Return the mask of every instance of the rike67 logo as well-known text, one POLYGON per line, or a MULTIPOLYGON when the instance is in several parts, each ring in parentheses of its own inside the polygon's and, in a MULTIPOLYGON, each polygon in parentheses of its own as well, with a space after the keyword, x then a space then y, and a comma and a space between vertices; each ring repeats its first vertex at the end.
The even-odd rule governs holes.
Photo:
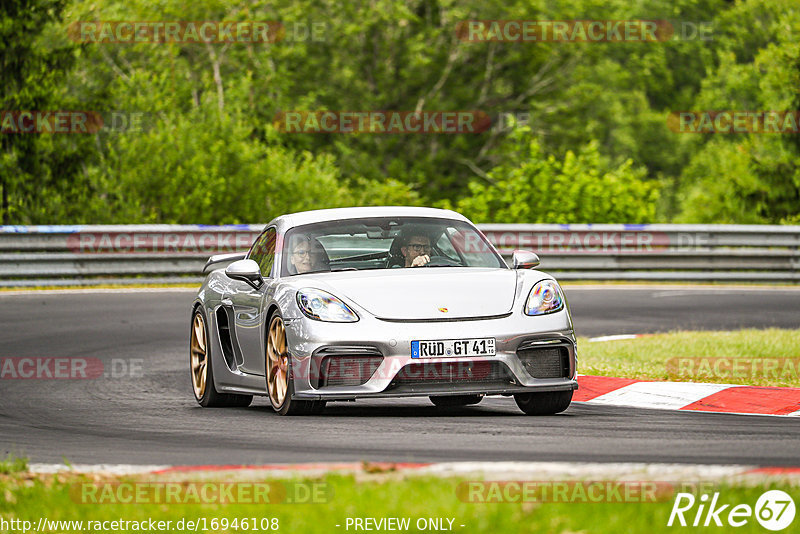
POLYGON ((796 511, 794 500, 786 492, 779 490, 768 490, 760 496, 753 507, 748 504, 721 503, 719 492, 715 492, 710 498, 708 494, 702 494, 698 499, 692 493, 677 493, 668 521, 667 526, 689 526, 698 527, 719 526, 742 527, 754 518, 763 527, 772 531, 780 531, 786 529, 793 522, 796 511))

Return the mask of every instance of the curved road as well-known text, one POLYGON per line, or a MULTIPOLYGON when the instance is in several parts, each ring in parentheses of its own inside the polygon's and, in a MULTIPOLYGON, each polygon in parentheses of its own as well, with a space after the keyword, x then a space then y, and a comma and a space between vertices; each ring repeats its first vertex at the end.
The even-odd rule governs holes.
MULTIPOLYGON (((613 461, 797 465, 800 419, 659 411, 574 404, 563 415, 541 418, 523 416, 511 399, 489 398, 476 407, 438 413, 425 398, 330 404, 323 416, 292 418, 276 417, 265 399, 256 399, 248 409, 200 409, 192 397, 187 367, 188 313, 193 291, 182 290, 120 292, 0 293, 0 357, 75 356, 103 359, 105 367, 124 375, 86 380, 0 380, 0 453, 14 452, 42 462, 165 464, 251 464, 320 461, 455 461, 459 460, 584 461, 613 461), (123 373, 135 361, 141 361, 141 372, 123 373)), ((794 289, 594 287, 568 286, 567 292, 578 333, 587 336, 689 329, 729 329, 745 327, 798 327, 800 322, 800 291, 794 289)))

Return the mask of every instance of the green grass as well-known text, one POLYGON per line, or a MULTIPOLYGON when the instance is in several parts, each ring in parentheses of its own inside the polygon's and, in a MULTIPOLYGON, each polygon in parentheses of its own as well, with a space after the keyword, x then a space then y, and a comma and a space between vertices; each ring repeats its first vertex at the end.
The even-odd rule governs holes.
POLYGON ((0 475, 7 475, 27 471, 28 467, 28 462, 27 458, 14 456, 16 455, 7 454, 5 459, 0 460, 0 475))
MULTIPOLYGON (((454 518, 453 531, 467 533, 514 533, 573 532, 602 533, 675 531, 666 525, 673 502, 672 495, 657 502, 615 503, 564 502, 554 503, 467 503, 455 491, 461 480, 453 478, 406 478, 378 475, 360 481, 351 476, 330 475, 315 482, 328 485, 328 494, 333 496, 323 504, 178 504, 82 504, 73 484, 92 481, 84 477, 15 475, 0 478, 0 514, 4 519, 15 518, 36 522, 41 516, 51 520, 144 520, 148 519, 177 521, 181 519, 216 518, 278 518, 279 531, 308 534, 355 531, 345 529, 347 517, 398 517, 411 519, 413 532, 418 531, 413 525, 418 518, 454 518)), ((767 487, 723 486, 715 487, 724 503, 744 503, 754 506, 757 499, 767 489, 783 489, 800 503, 800 489, 772 484, 767 487)), ((737 532, 765 532, 753 518, 737 532)), ((220 528, 216 530, 245 534, 242 530, 220 528)), ((76 528, 62 527, 58 532, 74 532, 76 528)))
POLYGON ((578 368, 581 374, 644 379, 723 383, 768 386, 800 387, 800 330, 768 329, 746 329, 732 332, 679 332, 660 334, 629 340, 590 342, 585 338, 579 339, 578 368))

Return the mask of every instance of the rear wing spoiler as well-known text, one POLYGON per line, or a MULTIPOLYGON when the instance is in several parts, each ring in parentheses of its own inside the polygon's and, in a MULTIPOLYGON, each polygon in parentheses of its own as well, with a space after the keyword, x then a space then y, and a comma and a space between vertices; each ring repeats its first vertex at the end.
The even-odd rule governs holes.
POLYGON ((237 252, 235 253, 231 253, 219 254, 211 256, 203 268, 202 273, 204 274, 214 269, 221 267, 223 263, 231 263, 245 258, 248 252, 237 252))

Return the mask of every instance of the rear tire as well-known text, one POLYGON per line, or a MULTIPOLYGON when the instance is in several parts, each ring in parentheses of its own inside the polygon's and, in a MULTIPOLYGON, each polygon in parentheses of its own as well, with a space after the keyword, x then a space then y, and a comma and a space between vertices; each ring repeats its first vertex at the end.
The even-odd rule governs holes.
POLYGON ((326 401, 312 401, 294 400, 294 381, 291 370, 291 354, 289 353, 284 324, 280 313, 276 311, 270 318, 267 336, 265 363, 267 389, 272 407, 279 415, 315 415, 321 413, 325 407, 326 401))
POLYGON ((217 392, 214 385, 212 356, 209 349, 210 345, 206 318, 202 306, 198 306, 193 315, 190 334, 190 368, 193 391, 196 400, 203 407, 248 407, 252 401, 252 395, 227 394, 217 392))
POLYGON ((478 404, 483 399, 483 395, 455 395, 451 396, 430 396, 429 399, 434 405, 441 408, 454 407, 459 407, 478 404))
POLYGON ((572 400, 573 390, 568 391, 542 392, 517 394, 513 395, 519 408, 527 415, 551 415, 562 412, 568 408, 572 400))

